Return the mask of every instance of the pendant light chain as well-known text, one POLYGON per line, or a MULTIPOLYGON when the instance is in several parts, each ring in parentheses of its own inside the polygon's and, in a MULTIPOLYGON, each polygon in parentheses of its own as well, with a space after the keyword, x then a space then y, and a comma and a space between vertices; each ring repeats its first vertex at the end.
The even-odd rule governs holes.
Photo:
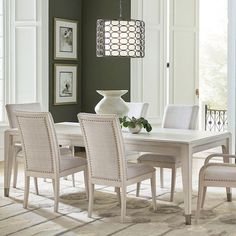
POLYGON ((120 0, 120 15, 119 16, 121 20, 122 18, 122 12, 123 14, 122 9, 122 0, 120 0))

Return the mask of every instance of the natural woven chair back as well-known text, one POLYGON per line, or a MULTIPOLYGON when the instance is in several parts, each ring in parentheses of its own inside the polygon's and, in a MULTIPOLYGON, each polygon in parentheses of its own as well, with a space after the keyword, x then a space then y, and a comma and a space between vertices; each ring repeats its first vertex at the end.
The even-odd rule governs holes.
POLYGON ((124 147, 120 124, 118 118, 114 115, 97 115, 93 114, 79 113, 78 116, 84 138, 85 145, 88 163, 88 167, 90 178, 93 179, 109 181, 122 182, 122 180, 126 179, 126 165, 124 155, 124 147))
POLYGON ((58 173, 59 171, 59 155, 58 144, 55 131, 54 126, 53 118, 49 112, 15 112, 17 122, 22 144, 23 151, 25 156, 25 171, 40 172, 47 174, 58 173))
POLYGON ((164 128, 183 129, 196 129, 197 125, 198 117, 199 106, 195 105, 168 105, 165 110, 162 126, 164 128))
POLYGON ((26 103, 22 104, 6 104, 6 109, 9 122, 10 128, 17 128, 17 122, 16 118, 15 111, 35 111, 39 112, 41 111, 41 107, 40 103, 26 103))

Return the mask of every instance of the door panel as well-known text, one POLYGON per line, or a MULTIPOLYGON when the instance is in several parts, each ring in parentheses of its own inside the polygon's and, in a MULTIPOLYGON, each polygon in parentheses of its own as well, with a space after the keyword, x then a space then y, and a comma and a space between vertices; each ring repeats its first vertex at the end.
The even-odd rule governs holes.
POLYGON ((195 91, 198 87, 198 47, 198 0, 170 0, 170 24, 169 28, 170 62, 169 95, 169 99, 170 103, 179 104, 193 104, 198 102, 198 98, 195 94, 195 91))

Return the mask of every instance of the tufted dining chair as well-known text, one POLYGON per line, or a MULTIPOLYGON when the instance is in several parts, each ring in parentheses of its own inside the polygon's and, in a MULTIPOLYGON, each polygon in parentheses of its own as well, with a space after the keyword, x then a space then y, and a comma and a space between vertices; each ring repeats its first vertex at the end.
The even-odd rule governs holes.
MULTIPOLYGON (((24 158, 25 168, 25 177, 24 200, 24 208, 27 208, 28 202, 29 191, 30 177, 36 177, 47 178, 52 179, 54 190, 55 201, 54 206, 54 211, 57 212, 58 208, 60 184, 60 178, 77 172, 84 171, 85 185, 87 186, 87 162, 84 158, 69 156, 61 156, 56 134, 54 126, 54 122, 52 117, 49 112, 15 112, 17 122, 21 140, 24 158)), ((87 187, 85 188, 87 191, 87 187)))
POLYGON ((131 118, 132 117, 139 118, 141 117, 146 118, 147 113, 149 105, 148 103, 134 102, 126 102, 127 107, 128 105, 129 110, 127 114, 125 115, 131 118))
POLYGON ((236 187, 236 164, 231 163, 210 162, 214 157, 218 157, 216 158, 222 157, 224 161, 227 160, 227 162, 229 162, 229 159, 236 159, 236 155, 222 154, 210 154, 206 159, 203 166, 200 170, 199 175, 198 196, 197 204, 196 219, 197 220, 198 220, 200 213, 201 208, 203 208, 207 189, 207 187, 236 187))
MULTIPOLYGON (((168 105, 165 110, 162 124, 162 128, 181 129, 196 129, 197 125, 199 107, 196 105, 168 105)), ((179 156, 169 155, 163 155, 156 153, 145 153, 137 159, 139 163, 143 163, 148 164, 154 167, 160 167, 160 177, 161 187, 164 187, 163 172, 163 168, 169 168, 172 170, 171 187, 170 201, 173 201, 175 187, 176 177, 176 169, 181 166, 181 159, 179 156)), ((136 196, 139 196, 140 188, 140 183, 137 184, 136 196)))
MULTIPOLYGON (((17 122, 16 118, 15 111, 24 111, 39 112, 43 109, 41 109, 41 104, 36 102, 37 103, 32 103, 12 104, 6 104, 6 109, 10 128, 17 128, 17 122)), ((14 144, 13 165, 13 186, 15 189, 17 184, 18 168, 18 164, 19 162, 23 162, 23 156, 21 143, 16 141, 14 144)), ((69 147, 61 147, 60 149, 61 155, 73 155, 73 148, 69 147)), ((35 187, 36 191, 36 194, 38 194, 38 189, 37 178, 34 178, 35 187)), ((73 186, 75 186, 74 174, 72 177, 73 186)))
POLYGON ((156 197, 155 182, 155 169, 151 166, 140 164, 127 164, 125 156, 124 144, 120 124, 116 115, 100 115, 81 113, 77 115, 80 123, 85 145, 87 155, 89 179, 89 201, 88 216, 91 217, 93 207, 94 189, 94 184, 103 185, 107 185, 115 187, 118 195, 119 202, 121 201, 121 222, 125 222, 126 210, 126 196, 127 186, 131 185, 143 180, 151 179, 153 207, 156 211, 156 202, 155 195, 156 197), (120 198, 120 188, 121 190, 121 200, 120 198))

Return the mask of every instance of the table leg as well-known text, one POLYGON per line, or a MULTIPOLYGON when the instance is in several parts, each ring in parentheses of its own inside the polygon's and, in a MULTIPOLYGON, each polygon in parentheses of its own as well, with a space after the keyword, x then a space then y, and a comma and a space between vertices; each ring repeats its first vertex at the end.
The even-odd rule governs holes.
POLYGON ((191 213, 192 193, 192 151, 191 151, 189 146, 187 145, 183 145, 181 148, 182 168, 183 189, 184 193, 184 202, 185 220, 185 224, 187 225, 191 225, 191 213))
POLYGON ((5 130, 4 135, 4 196, 7 197, 9 196, 9 192, 10 186, 11 176, 13 161, 13 152, 12 141, 12 137, 7 130, 6 132, 5 130))
MULTIPOLYGON (((231 138, 228 138, 226 142, 226 145, 222 145, 222 153, 225 154, 232 154, 232 143, 231 138)), ((227 201, 230 202, 232 201, 232 193, 231 188, 227 187, 226 186, 227 201)), ((233 160, 230 160, 232 159, 227 158, 223 158, 224 163, 228 163, 233 160)))

